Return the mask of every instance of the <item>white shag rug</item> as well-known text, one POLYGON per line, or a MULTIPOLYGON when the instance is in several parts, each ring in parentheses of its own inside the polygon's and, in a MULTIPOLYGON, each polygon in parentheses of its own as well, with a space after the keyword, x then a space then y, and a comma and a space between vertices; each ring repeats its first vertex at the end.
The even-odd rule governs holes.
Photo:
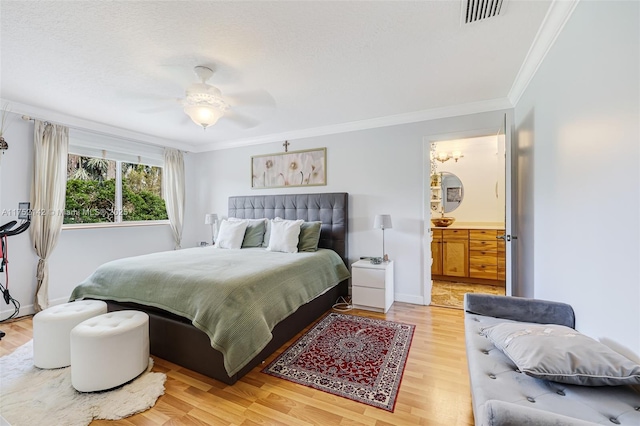
POLYGON ((43 426, 47 425, 86 426, 94 419, 116 420, 124 418, 152 407, 164 392, 165 374, 150 371, 153 365, 152 358, 146 372, 128 384, 109 391, 90 393, 82 393, 75 390, 71 383, 70 367, 50 370, 39 369, 33 365, 33 348, 31 340, 10 354, 0 358, 0 413, 12 426, 33 425, 43 426))

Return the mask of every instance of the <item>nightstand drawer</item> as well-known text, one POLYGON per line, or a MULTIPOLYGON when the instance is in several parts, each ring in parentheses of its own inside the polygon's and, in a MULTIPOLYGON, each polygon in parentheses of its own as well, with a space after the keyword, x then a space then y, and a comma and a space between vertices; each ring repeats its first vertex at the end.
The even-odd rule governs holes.
POLYGON ((352 289, 352 298, 354 304, 383 309, 385 308, 385 291, 384 289, 353 286, 352 289))
POLYGON ((377 269, 363 268, 359 267, 357 268, 352 268, 352 276, 354 284, 360 287, 367 287, 380 289, 384 290, 385 286, 385 269, 377 269))

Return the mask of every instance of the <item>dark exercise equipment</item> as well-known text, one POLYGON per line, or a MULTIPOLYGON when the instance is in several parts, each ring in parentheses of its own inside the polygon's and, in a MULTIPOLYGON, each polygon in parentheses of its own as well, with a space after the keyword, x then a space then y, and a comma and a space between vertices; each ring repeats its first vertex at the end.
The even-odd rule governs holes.
MULTIPOLYGON (((14 229, 17 224, 15 220, 6 223, 0 226, 0 247, 1 251, 0 262, 0 272, 4 272, 6 279, 4 285, 0 284, 0 292, 6 304, 14 304, 14 313, 7 318, 0 320, 0 323, 16 317, 19 312, 20 305, 18 301, 12 297, 9 292, 8 255, 8 247, 7 238, 25 232, 30 226, 30 213, 24 213, 19 216, 19 219, 27 219, 14 229)), ((0 339, 6 335, 6 333, 0 330, 0 339)))

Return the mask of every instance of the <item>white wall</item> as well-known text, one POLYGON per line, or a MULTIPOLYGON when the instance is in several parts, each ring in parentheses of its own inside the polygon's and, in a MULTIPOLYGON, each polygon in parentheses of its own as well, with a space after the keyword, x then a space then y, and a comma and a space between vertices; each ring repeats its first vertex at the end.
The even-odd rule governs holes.
MULTIPOLYGON (((49 285, 49 296, 52 304, 56 304, 66 302, 73 288, 85 278, 98 266, 105 262, 118 258, 153 252, 173 249, 173 239, 169 225, 156 225, 115 228, 89 229, 63 229, 49 263, 50 278, 49 285)), ((9 144, 9 149, 2 158, 0 165, 0 212, 17 208, 20 201, 29 201, 33 166, 33 123, 24 121, 12 114, 12 122, 4 136, 9 144)), ((28 232, 9 238, 10 274, 10 294, 22 304, 21 315, 32 313, 36 282, 35 277, 37 260, 28 232)), ((191 173, 193 157, 188 155, 185 160, 187 172, 187 187, 195 187, 191 173)), ((4 318, 13 311, 13 306, 0 301, 0 318, 4 318)), ((0 215, 0 224, 17 218, 0 215)), ((185 229, 184 239, 194 240, 195 236, 185 229)), ((187 214, 191 215, 190 198, 190 192, 187 196, 187 214)), ((4 283, 4 278, 0 278, 0 282, 4 283)))
POLYGON ((391 258, 395 260, 395 284, 396 300, 423 304, 424 256, 423 246, 425 205, 423 181, 429 177, 429 169, 424 167, 424 140, 436 135, 452 134, 456 137, 485 134, 489 128, 495 133, 500 127, 505 111, 492 112, 361 131, 357 131, 291 141, 290 151, 327 146, 327 186, 263 190, 250 188, 250 156, 284 151, 280 143, 245 147, 199 154, 196 159, 196 193, 192 196, 197 202, 191 222, 195 226, 197 238, 189 243, 195 244, 197 240, 209 240, 209 228, 204 223, 204 215, 208 212, 226 215, 229 196, 238 195, 285 193, 346 192, 350 193, 349 256, 352 261, 362 256, 382 256, 382 231, 372 229, 375 214, 391 214, 394 227, 385 233, 385 248, 391 258))
MULTIPOLYGON (((10 147, 2 156, 0 167, 0 225, 13 220, 18 220, 12 210, 17 209, 19 202, 28 202, 30 198, 30 188, 32 176, 32 167, 31 160, 33 153, 32 141, 33 135, 33 125, 29 126, 15 114, 11 114, 7 117, 9 122, 4 137, 10 147)), ((8 238, 9 272, 9 288, 11 296, 18 300, 22 306, 22 315, 28 313, 29 307, 33 302, 35 291, 35 279, 37 258, 31 244, 28 231, 21 234, 8 238)), ((13 312, 13 305, 8 305, 0 298, 0 319, 4 319, 13 312)), ((5 280, 3 272, 0 281, 4 286, 5 280)))
MULTIPOLYGON (((449 172, 455 174, 461 181, 463 185, 463 200, 454 211, 444 215, 456 218, 456 224, 504 224, 505 209, 504 190, 505 169, 504 164, 504 148, 498 148, 498 136, 483 136, 485 137, 472 138, 435 142, 436 151, 450 152, 457 150, 461 151, 464 156, 456 162, 452 159, 445 162, 436 161, 437 172, 449 172)), ((434 211, 433 216, 438 217, 438 213, 434 211)))
POLYGON ((640 91, 639 23, 640 2, 586 2, 579 4, 522 97, 516 106, 514 114, 519 157, 520 219, 519 242, 522 293, 540 298, 570 303, 575 308, 578 330, 601 340, 636 360, 640 359, 640 275, 639 265, 640 177, 639 95, 640 91))

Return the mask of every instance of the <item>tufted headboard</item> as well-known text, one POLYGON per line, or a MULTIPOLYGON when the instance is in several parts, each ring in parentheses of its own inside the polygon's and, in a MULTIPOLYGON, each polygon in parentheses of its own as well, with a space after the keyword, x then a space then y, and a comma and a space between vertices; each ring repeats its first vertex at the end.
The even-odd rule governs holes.
POLYGON ((319 247, 331 249, 338 253, 348 265, 347 255, 348 193, 317 193, 312 194, 262 195, 238 196, 229 197, 228 216, 246 219, 266 218, 271 219, 278 217, 290 220, 302 219, 306 221, 321 221, 322 223, 319 247))

